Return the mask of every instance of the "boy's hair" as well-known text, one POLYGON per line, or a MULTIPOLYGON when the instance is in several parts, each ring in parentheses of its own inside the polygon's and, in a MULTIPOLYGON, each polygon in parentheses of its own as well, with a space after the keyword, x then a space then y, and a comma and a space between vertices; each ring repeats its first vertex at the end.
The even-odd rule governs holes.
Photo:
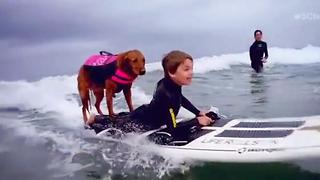
POLYGON ((254 37, 256 37, 256 34, 259 32, 262 36, 262 31, 260 30, 255 30, 254 33, 254 37))
POLYGON ((168 77, 169 77, 169 72, 172 74, 174 74, 176 71, 179 65, 185 61, 186 59, 190 59, 192 62, 193 60, 192 56, 184 52, 178 50, 174 50, 165 55, 162 60, 162 65, 164 72, 165 76, 168 77))

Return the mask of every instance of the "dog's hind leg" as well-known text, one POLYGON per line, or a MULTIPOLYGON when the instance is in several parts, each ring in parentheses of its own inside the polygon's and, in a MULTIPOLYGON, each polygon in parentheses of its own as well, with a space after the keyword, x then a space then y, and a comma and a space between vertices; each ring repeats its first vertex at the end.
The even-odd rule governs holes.
POLYGON ((77 77, 78 85, 78 89, 82 105, 82 113, 84 122, 86 125, 88 118, 87 113, 90 113, 89 108, 90 97, 89 94, 89 86, 87 80, 86 74, 83 68, 81 68, 79 72, 78 79, 77 77))
POLYGON ((99 90, 94 90, 93 92, 96 98, 95 105, 97 111, 100 115, 104 115, 103 114, 100 108, 101 101, 103 100, 104 94, 104 90, 102 89, 97 89, 99 90))
POLYGON ((82 111, 84 123, 86 123, 88 119, 87 113, 90 113, 89 108, 89 100, 90 102, 89 98, 90 100, 89 94, 89 90, 85 91, 81 91, 79 92, 80 94, 82 105, 82 111))

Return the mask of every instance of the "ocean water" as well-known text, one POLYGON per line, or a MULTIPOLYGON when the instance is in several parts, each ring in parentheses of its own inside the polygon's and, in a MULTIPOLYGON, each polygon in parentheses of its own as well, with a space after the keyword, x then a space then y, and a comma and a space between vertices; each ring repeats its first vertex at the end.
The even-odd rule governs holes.
MULTIPOLYGON (((242 164, 238 163, 214 163, 193 161, 187 158, 188 154, 182 160, 175 157, 162 156, 156 146, 135 136, 131 136, 124 140, 102 139, 95 137, 92 131, 84 130, 76 84, 76 75, 70 76, 63 75, 52 77, 43 77, 35 81, 0 81, 0 179, 9 180, 75 179, 79 180, 88 179, 212 179, 320 179, 320 159, 308 159, 292 162, 242 164)), ((301 49, 270 48, 270 57, 263 73, 255 74, 249 66, 248 53, 228 54, 199 58, 195 60, 194 67, 195 74, 192 85, 183 88, 184 94, 199 108, 205 110, 212 106, 218 108, 220 113, 230 118, 277 118, 300 117, 320 115, 320 47, 308 46, 301 49)), ((160 62, 147 64, 147 74, 137 80, 133 88, 133 100, 135 107, 148 102, 151 98, 157 81, 163 77, 160 62)), ((116 96, 115 105, 117 112, 127 110, 124 97, 120 94, 116 96)), ((179 115, 182 118, 189 118, 193 115, 182 109, 179 115)), ((105 102, 103 105, 104 112, 106 112, 105 102)))

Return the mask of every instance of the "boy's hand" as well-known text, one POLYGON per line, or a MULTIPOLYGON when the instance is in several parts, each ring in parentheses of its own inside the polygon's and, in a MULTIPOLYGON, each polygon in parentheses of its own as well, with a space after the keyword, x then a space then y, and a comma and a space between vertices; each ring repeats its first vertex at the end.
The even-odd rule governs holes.
POLYGON ((205 116, 206 114, 206 112, 201 111, 199 114, 199 116, 205 116))
POLYGON ((198 114, 201 116, 197 117, 197 119, 200 125, 205 126, 209 125, 214 122, 213 120, 205 115, 198 114))
POLYGON ((264 56, 261 61, 264 63, 268 62, 267 61, 267 60, 264 56))

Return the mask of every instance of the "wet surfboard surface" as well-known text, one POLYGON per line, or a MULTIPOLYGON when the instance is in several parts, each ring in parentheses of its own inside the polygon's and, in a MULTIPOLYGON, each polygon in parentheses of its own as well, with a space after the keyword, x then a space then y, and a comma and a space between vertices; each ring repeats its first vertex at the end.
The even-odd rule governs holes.
POLYGON ((183 158, 206 161, 221 162, 276 162, 291 161, 300 159, 315 158, 320 157, 320 116, 310 116, 312 117, 277 119, 223 119, 217 120, 212 126, 200 127, 192 126, 188 125, 184 126, 183 122, 179 123, 178 135, 173 136, 164 128, 145 132, 140 135, 156 144, 163 149, 162 153, 166 153, 183 158))

